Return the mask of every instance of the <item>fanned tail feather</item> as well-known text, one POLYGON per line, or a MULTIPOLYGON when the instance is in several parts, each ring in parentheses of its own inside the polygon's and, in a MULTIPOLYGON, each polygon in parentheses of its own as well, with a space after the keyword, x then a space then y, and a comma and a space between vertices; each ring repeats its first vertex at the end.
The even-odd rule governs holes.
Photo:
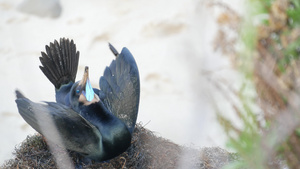
POLYGON ((68 84, 70 82, 75 82, 78 67, 79 55, 79 51, 76 51, 76 46, 73 41, 73 40, 70 41, 69 39, 61 38, 59 43, 55 39, 54 43, 50 43, 50 46, 46 45, 46 53, 41 51, 41 55, 40 59, 42 66, 40 66, 40 68, 45 75, 54 86, 58 89, 64 84, 68 84))

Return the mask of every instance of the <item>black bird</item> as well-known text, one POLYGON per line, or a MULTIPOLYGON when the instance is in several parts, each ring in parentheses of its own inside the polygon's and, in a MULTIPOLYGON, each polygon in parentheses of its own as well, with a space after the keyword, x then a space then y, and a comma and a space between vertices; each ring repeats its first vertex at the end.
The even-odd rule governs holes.
POLYGON ((140 84, 138 68, 132 55, 128 49, 124 47, 119 55, 118 51, 109 43, 110 49, 116 57, 106 69, 99 82, 100 90, 93 88, 90 83, 88 66, 85 68, 83 77, 81 81, 75 82, 79 58, 79 53, 76 49, 76 46, 72 40, 61 38, 59 44, 56 40, 48 46, 46 46, 46 53, 42 52, 40 59, 42 66, 39 67, 45 75, 55 87, 56 97, 56 102, 35 103, 26 98, 16 89, 17 100, 16 101, 19 112, 26 122, 46 138, 50 142, 69 150, 77 152, 86 157, 98 161, 102 161, 110 159, 122 153, 130 146, 132 134, 135 126, 138 112, 140 93, 140 84), (53 125, 57 129, 53 131, 53 125))

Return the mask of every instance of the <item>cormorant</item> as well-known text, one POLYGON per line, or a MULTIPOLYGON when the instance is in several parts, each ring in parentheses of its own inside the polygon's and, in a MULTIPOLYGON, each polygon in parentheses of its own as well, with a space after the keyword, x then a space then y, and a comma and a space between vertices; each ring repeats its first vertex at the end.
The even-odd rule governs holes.
POLYGON ((140 84, 138 68, 132 55, 128 49, 124 47, 120 53, 109 43, 109 47, 116 58, 111 62, 110 66, 105 69, 104 73, 99 82, 100 89, 92 88, 89 78, 89 70, 86 65, 83 77, 81 81, 75 82, 79 58, 79 53, 76 49, 76 46, 72 40, 61 38, 59 44, 56 40, 48 46, 46 44, 46 53, 42 51, 40 59, 42 66, 39 67, 45 75, 55 87, 56 97, 56 102, 35 103, 26 98, 16 89, 16 101, 19 112, 26 122, 46 138, 46 140, 57 145, 78 153, 90 159, 97 161, 104 161, 117 156, 126 150, 130 146, 132 134, 135 127, 138 111, 140 95, 140 84), (53 132, 53 123, 57 130, 53 132))

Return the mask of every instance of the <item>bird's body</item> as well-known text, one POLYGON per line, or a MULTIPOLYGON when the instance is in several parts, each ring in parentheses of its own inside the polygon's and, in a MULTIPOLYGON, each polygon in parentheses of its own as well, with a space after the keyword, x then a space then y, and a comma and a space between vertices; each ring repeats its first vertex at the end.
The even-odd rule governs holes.
POLYGON ((99 85, 100 89, 92 89, 88 75, 88 67, 85 68, 83 79, 75 83, 79 57, 75 44, 67 39, 60 39, 60 44, 56 41, 48 46, 46 46, 46 53, 42 53, 40 58, 42 65, 40 67, 43 72, 55 87, 56 97, 56 103, 52 102, 44 102, 47 104, 35 103, 26 98, 18 91, 16 102, 20 113, 24 120, 40 133, 45 136, 48 141, 68 149, 79 153, 88 158, 98 161, 110 159, 122 153, 130 146, 132 134, 136 121, 138 111, 140 90, 140 86, 138 69, 134 59, 128 49, 124 48, 120 54, 110 44, 110 48, 116 57, 112 62, 110 66, 105 69, 104 74, 100 79, 99 85))

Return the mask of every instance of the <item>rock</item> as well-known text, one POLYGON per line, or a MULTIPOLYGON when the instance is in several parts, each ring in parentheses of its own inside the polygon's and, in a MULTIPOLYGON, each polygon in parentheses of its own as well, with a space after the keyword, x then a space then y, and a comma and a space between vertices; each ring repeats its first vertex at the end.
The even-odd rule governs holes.
POLYGON ((50 17, 55 18, 59 17, 62 11, 62 8, 60 4, 59 0, 25 0, 18 6, 18 10, 22 12, 35 15, 41 17, 50 17))

